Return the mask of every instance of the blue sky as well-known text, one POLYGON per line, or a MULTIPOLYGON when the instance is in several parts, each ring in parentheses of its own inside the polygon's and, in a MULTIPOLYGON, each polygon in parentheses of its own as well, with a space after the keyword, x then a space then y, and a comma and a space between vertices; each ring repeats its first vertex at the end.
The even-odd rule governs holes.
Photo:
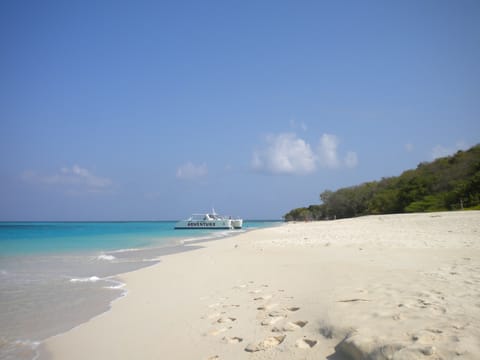
POLYGON ((420 163, 480 143, 480 2, 475 0, 447 1, 119 1, 26 1, 4 0, 0 5, 0 220, 137 220, 178 219, 214 206, 217 211, 246 218, 279 218, 291 209, 319 202, 319 194, 326 189, 335 189, 395 175, 420 163))

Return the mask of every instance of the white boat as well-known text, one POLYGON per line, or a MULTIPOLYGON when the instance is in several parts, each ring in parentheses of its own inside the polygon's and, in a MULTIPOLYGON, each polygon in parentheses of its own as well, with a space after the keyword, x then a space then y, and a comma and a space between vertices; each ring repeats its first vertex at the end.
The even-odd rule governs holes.
POLYGON ((175 229, 241 229, 243 225, 243 219, 233 219, 230 217, 222 216, 216 213, 212 209, 212 213, 202 214, 194 214, 189 218, 185 220, 178 221, 175 226, 175 229))
POLYGON ((236 219, 232 219, 231 222, 234 229, 241 229, 243 225, 243 220, 238 218, 236 219))

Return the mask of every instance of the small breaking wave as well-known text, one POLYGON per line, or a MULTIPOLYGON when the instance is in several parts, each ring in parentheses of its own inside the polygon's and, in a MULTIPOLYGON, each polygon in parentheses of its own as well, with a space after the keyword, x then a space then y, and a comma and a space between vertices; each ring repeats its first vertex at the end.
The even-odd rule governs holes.
POLYGON ((127 285, 123 282, 110 277, 104 278, 100 278, 97 276, 90 276, 92 277, 78 278, 71 278, 69 281, 72 283, 95 283, 99 281, 103 281, 112 284, 112 285, 102 287, 105 289, 119 290, 124 288, 127 285))
POLYGON ((121 253, 137 251, 144 250, 143 248, 125 248, 127 249, 122 249, 111 251, 113 253, 121 253))
POLYGON ((115 284, 113 285, 103 287, 106 289, 110 289, 115 290, 123 289, 126 285, 125 283, 118 280, 110 279, 108 279, 108 282, 115 284))
POLYGON ((95 282, 96 282, 102 279, 98 278, 100 277, 94 276, 90 276, 92 277, 84 278, 74 278, 70 279, 70 282, 75 283, 95 282))
POLYGON ((112 255, 104 254, 102 254, 96 257, 97 260, 99 260, 112 261, 116 259, 116 257, 112 255))

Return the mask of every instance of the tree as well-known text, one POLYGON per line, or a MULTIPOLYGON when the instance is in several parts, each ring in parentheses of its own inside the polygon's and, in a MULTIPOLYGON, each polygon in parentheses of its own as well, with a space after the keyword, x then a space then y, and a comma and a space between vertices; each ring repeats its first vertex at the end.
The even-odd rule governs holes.
POLYGON ((351 217, 370 214, 395 213, 425 211, 452 210, 464 207, 480 207, 480 144, 466 151, 458 151, 455 155, 437 159, 431 163, 421 162, 416 169, 404 171, 400 176, 387 178, 358 185, 339 189, 335 191, 325 190, 320 195, 321 205, 312 205, 307 208, 294 209, 285 215, 285 219, 312 220, 351 217))

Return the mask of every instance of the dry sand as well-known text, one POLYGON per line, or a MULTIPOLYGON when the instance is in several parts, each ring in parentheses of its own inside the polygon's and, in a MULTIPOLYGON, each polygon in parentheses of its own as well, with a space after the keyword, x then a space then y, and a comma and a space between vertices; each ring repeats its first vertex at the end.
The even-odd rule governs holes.
POLYGON ((53 359, 373 359, 480 359, 480 211, 379 216, 324 222, 287 224, 277 227, 252 231, 232 238, 205 243, 201 249, 162 257, 161 264, 123 275, 129 292, 127 296, 114 302, 111 310, 66 333, 47 340, 44 347, 53 359))

